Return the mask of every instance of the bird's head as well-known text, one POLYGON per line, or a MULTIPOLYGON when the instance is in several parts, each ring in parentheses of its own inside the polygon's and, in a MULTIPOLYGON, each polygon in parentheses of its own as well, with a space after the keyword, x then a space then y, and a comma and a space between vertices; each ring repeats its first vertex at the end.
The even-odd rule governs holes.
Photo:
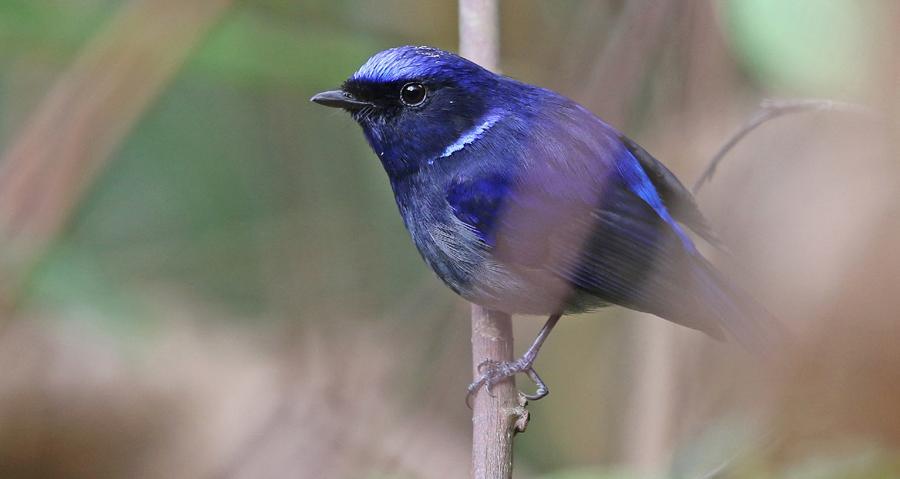
POLYGON ((503 78, 470 61, 448 52, 429 47, 403 46, 379 52, 366 62, 337 90, 320 93, 310 98, 315 103, 347 110, 361 126, 372 148, 381 160, 392 179, 414 172, 426 162, 439 156, 468 132, 477 126, 502 103, 497 97, 503 78))

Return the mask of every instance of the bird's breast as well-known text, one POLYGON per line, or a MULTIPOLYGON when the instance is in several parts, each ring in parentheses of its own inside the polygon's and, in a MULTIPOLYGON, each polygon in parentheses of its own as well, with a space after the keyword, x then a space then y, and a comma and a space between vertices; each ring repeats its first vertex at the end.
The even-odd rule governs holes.
POLYGON ((456 217, 446 199, 446 184, 435 182, 434 175, 425 177, 426 181, 413 177, 394 185, 398 206, 405 225, 416 247, 425 261, 445 284, 458 294, 469 301, 489 308, 512 313, 535 314, 552 314, 568 308, 561 306, 564 298, 561 292, 569 290, 564 281, 544 270, 511 265, 494 255, 493 250, 475 231, 456 217))
POLYGON ((394 185, 396 199, 404 223, 417 249, 425 261, 446 284, 457 293, 466 296, 474 277, 485 260, 485 252, 477 243, 477 237, 462 224, 453 214, 447 202, 441 184, 431 181, 423 181, 419 178, 411 177, 409 179, 394 185))

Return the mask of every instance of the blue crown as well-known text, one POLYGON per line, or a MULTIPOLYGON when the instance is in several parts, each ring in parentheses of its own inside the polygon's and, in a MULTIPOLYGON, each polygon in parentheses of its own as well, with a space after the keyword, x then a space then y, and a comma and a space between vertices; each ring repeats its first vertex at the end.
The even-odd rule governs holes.
POLYGON ((370 58, 352 75, 351 80, 358 81, 384 83, 428 77, 432 75, 437 71, 448 68, 458 68, 464 65, 476 65, 458 56, 435 48, 424 46, 402 46, 379 52, 370 58))

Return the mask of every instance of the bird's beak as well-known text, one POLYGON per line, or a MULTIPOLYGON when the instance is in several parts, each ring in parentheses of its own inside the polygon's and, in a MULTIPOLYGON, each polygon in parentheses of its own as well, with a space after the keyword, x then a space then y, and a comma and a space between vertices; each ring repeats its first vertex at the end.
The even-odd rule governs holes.
POLYGON ((372 103, 358 100, 348 93, 341 90, 334 90, 319 93, 313 96, 310 101, 329 107, 342 108, 346 110, 358 110, 368 106, 372 106, 372 103))

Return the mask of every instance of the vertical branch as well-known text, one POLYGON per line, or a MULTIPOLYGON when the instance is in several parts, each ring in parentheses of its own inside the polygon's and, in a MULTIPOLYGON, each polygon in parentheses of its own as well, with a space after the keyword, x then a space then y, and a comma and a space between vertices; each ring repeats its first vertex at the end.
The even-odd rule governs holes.
POLYGON ((469 59, 492 71, 496 71, 499 67, 499 8, 497 0, 459 0, 459 32, 460 54, 469 59))
MULTIPOLYGON (((476 479, 496 478, 507 479, 512 477, 512 457, 513 437, 516 431, 520 408, 518 403, 514 378, 510 378, 495 385, 489 394, 485 387, 479 391, 472 402, 473 410, 472 477, 476 479)), ((478 365, 487 360, 494 361, 510 361, 513 357, 513 337, 511 316, 505 313, 490 310, 472 304, 472 331, 473 375, 479 377, 478 365)))
MULTIPOLYGON (((512 478, 512 438, 516 431, 518 417, 525 418, 518 403, 514 379, 510 378, 496 385, 489 395, 484 388, 478 392, 473 402, 473 429, 472 478, 512 478)), ((497 71, 499 52, 498 0, 459 0, 459 22, 460 54, 492 70, 497 71)), ((486 361, 511 361, 513 357, 513 337, 511 316, 505 313, 488 310, 473 304, 471 309, 472 333, 473 375, 476 379, 479 375, 479 365, 486 361)))

